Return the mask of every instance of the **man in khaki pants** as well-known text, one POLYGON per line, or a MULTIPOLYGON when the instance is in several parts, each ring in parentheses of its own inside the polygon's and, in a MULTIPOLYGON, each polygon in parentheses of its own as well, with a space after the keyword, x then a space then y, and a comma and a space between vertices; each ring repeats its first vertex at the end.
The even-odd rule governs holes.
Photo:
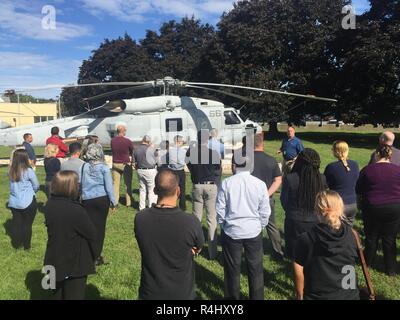
POLYGON ((112 173, 114 192, 115 197, 117 202, 119 201, 121 176, 123 176, 126 187, 126 206, 129 207, 132 205, 132 164, 133 144, 131 140, 125 137, 126 133, 126 127, 123 125, 118 125, 117 130, 117 136, 111 140, 111 146, 113 161, 112 169, 112 173))
POLYGON ((203 214, 203 206, 205 207, 207 220, 208 232, 208 245, 209 259, 212 260, 216 259, 217 251, 217 226, 216 211, 215 207, 218 190, 217 184, 221 176, 221 158, 219 153, 208 148, 208 138, 209 140, 208 130, 201 130, 198 135, 198 144, 191 146, 187 153, 189 160, 188 167, 191 173, 191 177, 193 185, 192 195, 193 207, 193 213, 199 220, 201 223, 203 214))

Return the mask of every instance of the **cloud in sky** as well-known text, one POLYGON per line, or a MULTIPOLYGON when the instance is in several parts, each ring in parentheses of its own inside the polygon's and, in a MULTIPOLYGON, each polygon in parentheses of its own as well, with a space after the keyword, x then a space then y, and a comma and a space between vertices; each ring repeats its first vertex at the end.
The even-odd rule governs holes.
POLYGON ((97 17, 105 15, 113 16, 121 21, 132 22, 142 22, 148 20, 148 16, 156 14, 171 15, 177 17, 189 16, 194 15, 198 18, 212 18, 216 16, 220 16, 223 12, 232 9, 234 0, 116 0, 112 1, 106 0, 80 0, 86 10, 97 17))
MULTIPOLYGON (((54 84, 68 84, 72 82, 71 79, 75 79, 82 61, 71 59, 59 59, 43 54, 36 54, 28 52, 0 51, 0 68, 1 72, 0 83, 0 91, 7 89, 16 89, 20 88, 42 86, 54 84)), ((43 91, 35 92, 35 96, 52 97, 56 96, 60 90, 43 91)))
POLYGON ((98 48, 99 46, 99 45, 95 43, 90 43, 92 44, 80 45, 82 46, 77 46, 74 48, 86 51, 92 51, 98 48))
POLYGON ((47 30, 42 27, 42 19, 44 15, 41 14, 41 10, 35 14, 23 8, 29 8, 29 5, 26 6, 22 5, 24 2, 15 3, 7 0, 2 0, 0 3, 0 29, 2 29, 13 34, 18 37, 28 38, 38 40, 51 40, 56 41, 69 40, 80 37, 90 35, 92 31, 90 27, 83 25, 79 25, 71 23, 67 23, 56 21, 56 30, 47 30))

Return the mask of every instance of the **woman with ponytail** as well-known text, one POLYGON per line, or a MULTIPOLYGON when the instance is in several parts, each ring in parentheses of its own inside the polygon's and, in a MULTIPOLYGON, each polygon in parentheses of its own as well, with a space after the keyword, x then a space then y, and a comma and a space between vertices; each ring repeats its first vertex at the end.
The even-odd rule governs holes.
POLYGON ((294 246, 299 235, 310 230, 318 221, 315 212, 315 200, 318 193, 327 189, 325 176, 320 173, 320 156, 314 149, 306 148, 301 152, 297 158, 291 173, 285 176, 281 193, 281 203, 285 213, 285 223, 284 227, 286 247, 286 254, 288 258, 293 259, 294 246))
POLYGON ((345 219, 344 212, 344 204, 339 194, 334 191, 326 191, 318 194, 316 198, 315 210, 319 223, 313 226, 310 231, 301 235, 296 243, 294 263, 294 269, 296 293, 297 299, 314 300, 359 300, 359 293, 355 268, 357 257, 357 246, 350 226, 342 221, 345 219))
POLYGON ((345 206, 344 211, 346 219, 345 221, 351 225, 353 224, 358 210, 357 207, 357 198, 355 188, 359 174, 359 167, 357 162, 348 159, 349 147, 345 141, 334 141, 332 148, 333 155, 339 160, 329 164, 326 168, 324 174, 326 178, 329 189, 338 192, 343 200, 345 206))
POLYGON ((392 150, 391 146, 384 145, 378 147, 376 153, 378 161, 365 167, 361 172, 356 187, 356 192, 361 196, 361 207, 364 225, 365 238, 365 256, 367 264, 371 265, 375 259, 379 240, 382 239, 382 248, 386 275, 392 276, 396 276, 396 258, 397 254, 396 243, 396 238, 400 225, 400 166, 391 163, 392 150))

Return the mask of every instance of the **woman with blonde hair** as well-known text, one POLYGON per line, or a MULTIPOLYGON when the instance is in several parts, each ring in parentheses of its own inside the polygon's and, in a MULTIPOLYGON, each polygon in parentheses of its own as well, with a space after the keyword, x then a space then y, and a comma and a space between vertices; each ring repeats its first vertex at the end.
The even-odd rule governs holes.
POLYGON ((46 146, 45 151, 44 157, 45 157, 44 161, 44 165, 46 174, 45 183, 45 191, 48 199, 50 198, 51 194, 51 182, 54 176, 61 168, 61 164, 60 160, 56 157, 59 152, 59 147, 55 144, 50 143, 46 146))
POLYGON ((298 239, 295 249, 295 260, 294 264, 296 293, 297 299, 314 300, 359 300, 359 294, 355 269, 357 258, 357 245, 351 227, 347 224, 343 223, 344 215, 344 205, 343 201, 338 193, 334 191, 325 191, 319 193, 316 198, 315 210, 319 221, 310 231, 301 235, 298 239))
POLYGON ((54 298, 62 300, 79 300, 84 299, 86 286, 87 276, 95 273, 95 255, 96 249, 95 244, 96 234, 96 230, 86 211, 81 204, 77 201, 79 192, 78 183, 78 175, 73 171, 60 171, 54 175, 51 184, 52 196, 47 203, 44 210, 48 236, 47 246, 45 255, 44 264, 53 266, 56 271, 56 285, 54 298))
POLYGON ((25 250, 29 250, 31 246, 32 231, 32 227, 37 210, 37 204, 35 195, 39 188, 39 183, 33 169, 31 168, 27 151, 24 149, 18 149, 14 151, 9 171, 10 189, 10 195, 8 203, 8 206, 11 210, 13 217, 13 247, 18 248, 23 246, 25 250))
POLYGON ((324 174, 326 178, 329 189, 338 192, 344 202, 344 213, 346 217, 346 222, 353 224, 358 210, 357 207, 357 198, 355 188, 359 175, 359 167, 358 162, 348 159, 349 147, 345 141, 334 141, 332 148, 333 155, 339 160, 329 164, 326 168, 324 174))

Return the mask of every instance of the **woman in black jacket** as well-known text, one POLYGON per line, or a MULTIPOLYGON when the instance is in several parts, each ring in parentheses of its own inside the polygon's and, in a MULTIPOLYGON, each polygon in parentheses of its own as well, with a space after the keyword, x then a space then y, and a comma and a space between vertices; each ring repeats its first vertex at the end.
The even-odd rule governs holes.
POLYGON ((319 193, 316 200, 316 210, 319 222, 308 232, 301 235, 298 239, 295 249, 295 261, 294 266, 295 282, 297 299, 314 300, 359 300, 359 293, 355 268, 357 257, 357 247, 355 239, 350 226, 342 221, 345 219, 344 210, 344 204, 339 194, 334 191, 328 191, 319 193))
POLYGON ((79 189, 78 186, 78 175, 72 171, 62 171, 55 174, 51 186, 52 196, 47 203, 45 209, 45 217, 48 234, 48 239, 44 262, 45 266, 54 266, 56 274, 56 282, 55 299, 70 300, 80 300, 84 299, 86 286, 87 276, 95 273, 95 267, 94 262, 98 249, 95 248, 96 230, 84 208, 77 202, 79 189))

